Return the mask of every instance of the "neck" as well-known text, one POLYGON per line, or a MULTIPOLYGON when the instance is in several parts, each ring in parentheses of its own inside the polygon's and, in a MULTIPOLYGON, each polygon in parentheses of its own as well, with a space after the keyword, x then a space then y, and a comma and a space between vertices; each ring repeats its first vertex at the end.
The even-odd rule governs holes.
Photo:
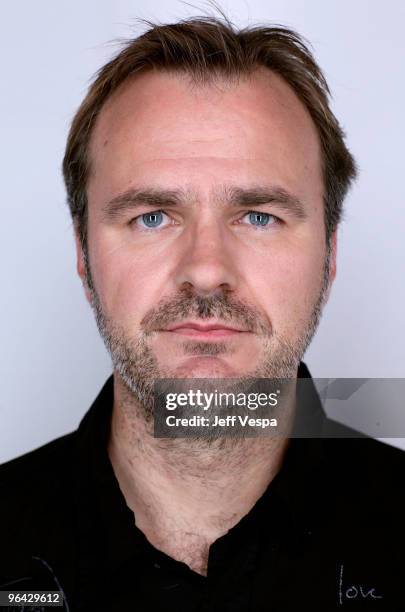
POLYGON ((178 560, 185 562, 198 573, 205 574, 210 545, 235 525, 247 514, 264 492, 281 467, 288 441, 284 438, 221 438, 209 444, 185 439, 159 439, 153 437, 153 425, 146 421, 139 406, 120 378, 115 374, 114 383, 114 403, 108 452, 114 471, 127 504, 134 513, 136 524, 154 546, 178 560))

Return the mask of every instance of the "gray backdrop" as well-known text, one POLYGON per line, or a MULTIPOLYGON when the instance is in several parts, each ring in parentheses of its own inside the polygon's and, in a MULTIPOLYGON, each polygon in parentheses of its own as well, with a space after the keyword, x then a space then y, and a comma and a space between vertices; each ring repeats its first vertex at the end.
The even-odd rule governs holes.
MULTIPOLYGON (((112 369, 75 271, 74 242, 61 176, 60 167, 69 123, 87 88, 89 78, 117 47, 110 41, 136 33, 135 17, 168 20, 199 12, 176 0, 96 0, 18 1, 2 3, 1 34, 1 222, 1 338, 0 463, 74 429, 112 369)), ((360 165, 361 177, 346 203, 346 218, 340 229, 337 279, 319 331, 305 359, 314 377, 404 377, 404 244, 405 214, 403 176, 404 109, 405 105, 403 24, 405 20, 405 5, 402 1, 344 0, 254 0, 225 2, 221 4, 236 23, 245 24, 267 20, 293 26, 313 43, 316 57, 325 71, 334 96, 333 108, 348 134, 348 143, 360 165)), ((404 440, 390 439, 389 443, 405 446, 404 440)))

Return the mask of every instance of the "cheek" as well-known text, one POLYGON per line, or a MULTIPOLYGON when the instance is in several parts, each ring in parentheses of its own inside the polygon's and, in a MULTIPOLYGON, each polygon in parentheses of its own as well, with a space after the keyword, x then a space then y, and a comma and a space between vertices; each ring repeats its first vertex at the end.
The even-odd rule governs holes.
POLYGON ((306 321, 311 314, 320 291, 323 277, 324 257, 323 249, 319 248, 311 251, 305 250, 295 253, 282 253, 264 258, 253 267, 248 274, 249 283, 257 301, 264 308, 276 330, 286 329, 292 329, 306 321))
POLYGON ((118 325, 129 326, 138 326, 140 321, 152 304, 156 303, 161 297, 160 293, 165 284, 164 279, 165 271, 162 263, 158 266, 154 265, 144 252, 140 253, 124 245, 112 247, 104 242, 100 241, 94 245, 92 255, 94 259, 94 264, 92 263, 93 278, 104 312, 114 320, 118 325))

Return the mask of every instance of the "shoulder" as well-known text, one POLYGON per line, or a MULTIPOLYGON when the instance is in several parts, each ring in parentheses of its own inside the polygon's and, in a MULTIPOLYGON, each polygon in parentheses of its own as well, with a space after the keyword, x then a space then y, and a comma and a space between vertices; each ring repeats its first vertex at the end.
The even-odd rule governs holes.
POLYGON ((74 455, 73 451, 76 432, 72 432, 56 439, 38 448, 0 465, 0 498, 3 502, 0 506, 0 534, 6 524, 10 527, 32 522, 34 514, 38 513, 40 508, 48 510, 63 505, 63 499, 71 488, 72 474, 71 468, 74 455))
POLYGON ((338 440, 346 440, 347 448, 355 451, 361 448, 362 452, 358 459, 362 458, 369 460, 385 458, 383 459, 396 464, 404 464, 405 460, 405 451, 390 444, 371 437, 348 426, 326 417, 322 430, 323 437, 327 439, 338 440))
POLYGON ((4 463, 0 465, 0 487, 18 486, 22 482, 26 484, 37 478, 44 480, 54 472, 64 467, 69 461, 73 446, 73 442, 76 432, 74 431, 49 442, 33 450, 4 463))
MULTIPOLYGON (((345 426, 328 419, 326 431, 330 434, 322 440, 323 450, 323 455, 326 460, 327 470, 333 476, 336 486, 340 487, 340 491, 351 495, 353 499, 360 498, 365 501, 374 502, 376 508, 381 508, 388 500, 404 510, 405 502, 405 491, 402 484, 405 472, 405 451, 386 443, 364 435, 345 426)), ((385 506, 393 512, 393 505, 389 504, 385 506)))
MULTIPOLYGON (((0 540, 2 544, 2 553, 0 557, 0 583, 18 579, 19 585, 22 576, 36 576, 40 570, 32 560, 37 557, 47 560, 51 567, 63 567, 64 559, 70 560, 73 558, 75 542, 74 536, 73 491, 74 473, 72 469, 76 432, 72 432, 56 439, 36 449, 0 465, 0 540)), ((31 582, 25 588, 32 589, 31 582)))

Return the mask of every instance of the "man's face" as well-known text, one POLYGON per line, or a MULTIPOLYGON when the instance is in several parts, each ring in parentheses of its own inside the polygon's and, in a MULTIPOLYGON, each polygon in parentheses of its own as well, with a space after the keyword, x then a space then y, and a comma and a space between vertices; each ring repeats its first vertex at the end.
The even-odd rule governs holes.
MULTIPOLYGON (((295 376, 298 364, 315 330, 327 286, 326 253, 320 147, 316 130, 306 110, 286 83, 275 74, 263 70, 237 84, 191 85, 186 76, 149 72, 126 83, 104 107, 93 131, 90 149, 91 170, 88 185, 88 253, 91 290, 86 293, 96 312, 99 328, 113 358, 114 365, 134 392, 153 377, 196 377, 295 376), (220 329, 195 329, 212 325, 220 329)), ((84 279, 86 268, 78 240, 78 272, 84 279)), ((330 281, 335 275, 335 238, 332 242, 330 281)))

